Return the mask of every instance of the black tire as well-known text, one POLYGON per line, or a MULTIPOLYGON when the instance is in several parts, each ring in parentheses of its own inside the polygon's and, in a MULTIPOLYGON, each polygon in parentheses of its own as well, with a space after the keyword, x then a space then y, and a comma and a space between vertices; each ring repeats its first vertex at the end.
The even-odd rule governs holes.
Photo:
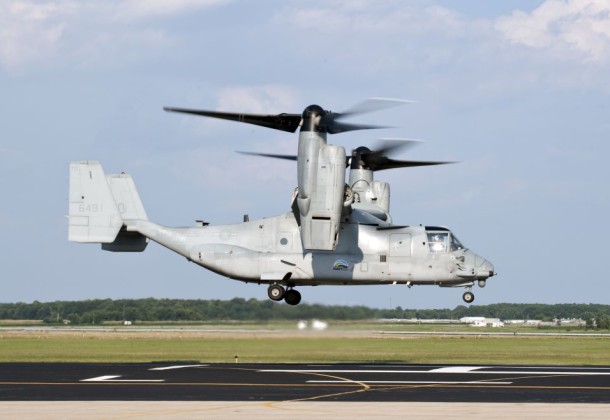
POLYGON ((301 295, 297 290, 291 289, 287 291, 286 290, 285 296, 284 298, 287 304, 292 305, 297 305, 300 303, 301 299, 301 295))
POLYGON ((272 300, 276 301, 280 301, 285 298, 284 297, 286 293, 284 288, 280 285, 274 284, 269 286, 268 291, 268 297, 272 300))
POLYGON ((465 292, 463 295, 463 300, 467 303, 469 304, 473 302, 475 297, 473 293, 471 292, 465 292))

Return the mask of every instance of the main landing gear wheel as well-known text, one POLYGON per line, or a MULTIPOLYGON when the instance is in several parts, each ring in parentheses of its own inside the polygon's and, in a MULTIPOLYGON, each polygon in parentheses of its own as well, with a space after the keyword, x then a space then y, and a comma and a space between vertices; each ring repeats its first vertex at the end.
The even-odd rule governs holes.
POLYGON ((473 293, 471 292, 465 292, 463 295, 463 300, 467 303, 471 303, 473 302, 475 297, 473 293))
POLYGON ((269 286, 268 291, 268 297, 272 300, 276 301, 280 301, 285 298, 284 297, 286 293, 285 289, 281 285, 273 284, 269 286))
POLYGON ((296 305, 300 303, 301 299, 301 295, 297 290, 291 289, 287 291, 286 292, 284 298, 287 304, 292 305, 296 305))

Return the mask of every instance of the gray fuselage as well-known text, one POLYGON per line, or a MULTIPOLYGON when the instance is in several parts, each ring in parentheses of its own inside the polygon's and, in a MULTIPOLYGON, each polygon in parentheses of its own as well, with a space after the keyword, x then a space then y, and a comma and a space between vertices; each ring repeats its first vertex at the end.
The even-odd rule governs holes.
POLYGON ((494 268, 490 263, 462 246, 447 228, 412 226, 380 226, 350 223, 348 218, 340 224, 339 240, 335 251, 304 251, 301 244, 300 231, 293 213, 289 212, 279 216, 230 225, 169 228, 144 220, 125 220, 126 230, 137 232, 182 255, 194 263, 226 277, 247 282, 284 284, 289 286, 333 284, 340 285, 391 284, 436 284, 440 286, 466 285, 477 280, 485 280, 494 274, 494 268))

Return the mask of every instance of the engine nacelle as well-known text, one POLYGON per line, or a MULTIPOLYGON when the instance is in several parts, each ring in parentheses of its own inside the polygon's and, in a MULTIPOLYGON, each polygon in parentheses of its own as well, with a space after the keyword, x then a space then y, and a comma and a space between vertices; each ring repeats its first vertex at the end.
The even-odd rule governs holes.
POLYGON ((375 204, 381 208, 384 212, 388 213, 390 205, 390 185, 386 182, 382 182, 374 181, 371 185, 371 192, 370 190, 372 204, 375 204))
POLYGON ((302 245, 304 249, 327 250, 334 250, 337 246, 341 215, 343 210, 345 189, 345 149, 340 146, 323 144, 319 149, 316 163, 309 168, 309 174, 314 175, 307 178, 304 190, 311 192, 305 197, 299 196, 297 200, 300 216, 302 245))

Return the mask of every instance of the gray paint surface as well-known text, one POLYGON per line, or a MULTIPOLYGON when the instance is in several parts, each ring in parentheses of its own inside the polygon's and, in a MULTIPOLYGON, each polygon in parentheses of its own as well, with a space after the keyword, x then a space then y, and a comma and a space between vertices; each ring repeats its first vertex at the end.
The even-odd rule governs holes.
MULTIPOLYGON (((433 230, 420 226, 393 226, 371 214, 348 205, 339 209, 338 239, 334 251, 304 249, 299 226, 294 212, 288 212, 277 216, 230 225, 185 227, 181 228, 163 226, 148 220, 134 183, 130 176, 123 174, 106 176, 98 161, 79 161, 70 164, 69 240, 77 242, 103 243, 110 251, 141 251, 146 247, 141 238, 148 238, 185 257, 190 261, 226 277, 247 282, 277 284, 290 288, 303 285, 428 284, 443 286, 463 286, 469 289, 477 280, 483 282, 494 274, 493 264, 461 246, 451 248, 451 232, 443 228, 433 230), (378 223, 360 223, 362 219, 372 222, 378 223)), ((323 229, 316 231, 312 229, 310 238, 314 244, 321 235, 326 240, 327 231, 323 229)))

